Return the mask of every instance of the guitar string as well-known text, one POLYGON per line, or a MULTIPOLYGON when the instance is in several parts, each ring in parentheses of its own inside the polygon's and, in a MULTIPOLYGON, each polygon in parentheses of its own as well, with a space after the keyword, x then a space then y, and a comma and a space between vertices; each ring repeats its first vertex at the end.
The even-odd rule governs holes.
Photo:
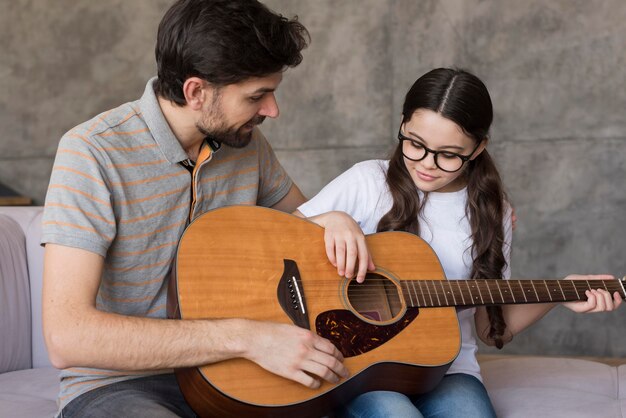
MULTIPOLYGON (((596 287, 591 285, 600 285, 596 288, 604 288, 612 292, 616 291, 623 297, 619 283, 599 280, 595 281, 545 281, 553 285, 566 283, 572 285, 570 289, 555 288, 551 289, 546 288, 537 290, 533 287, 534 298, 530 293, 531 300, 527 300, 525 290, 530 291, 530 287, 524 288, 524 284, 529 285, 531 281, 508 281, 519 285, 519 289, 514 289, 512 293, 506 293, 511 297, 510 302, 523 303, 537 303, 543 299, 547 302, 552 300, 567 301, 586 300, 586 294, 580 297, 576 289, 585 290, 596 287), (525 301, 516 302, 515 296, 523 296, 525 301), (545 296, 550 296, 549 301, 545 296), (615 289, 607 289, 610 287, 615 289)), ((480 280, 472 281, 472 286, 479 291, 479 296, 472 297, 472 289, 468 288, 466 292, 459 292, 451 287, 451 282, 447 280, 429 280, 436 292, 412 292, 419 302, 419 294, 425 302, 424 295, 435 295, 445 298, 445 302, 419 304, 410 304, 420 306, 452 306, 477 305, 478 303, 467 304, 451 303, 446 299, 454 294, 469 294, 469 300, 477 302, 480 295, 480 304, 501 303, 506 303, 510 299, 504 297, 494 299, 492 295, 485 303, 479 290, 490 290, 490 284, 502 284, 493 280, 480 280), (442 292, 434 284, 439 282, 442 292)), ((348 299, 355 303, 379 302, 381 296, 400 301, 401 297, 396 287, 388 290, 385 285, 390 286, 394 283, 386 279, 379 279, 369 278, 370 284, 355 284, 349 291, 348 299)))

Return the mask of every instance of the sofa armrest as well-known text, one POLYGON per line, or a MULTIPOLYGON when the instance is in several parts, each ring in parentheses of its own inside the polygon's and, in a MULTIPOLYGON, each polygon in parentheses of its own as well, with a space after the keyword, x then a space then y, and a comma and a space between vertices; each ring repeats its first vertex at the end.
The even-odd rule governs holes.
POLYGON ((6 215, 0 214, 0 354, 0 373, 24 369, 32 368, 31 349, 31 306, 27 260, 25 235, 16 221, 6 215))

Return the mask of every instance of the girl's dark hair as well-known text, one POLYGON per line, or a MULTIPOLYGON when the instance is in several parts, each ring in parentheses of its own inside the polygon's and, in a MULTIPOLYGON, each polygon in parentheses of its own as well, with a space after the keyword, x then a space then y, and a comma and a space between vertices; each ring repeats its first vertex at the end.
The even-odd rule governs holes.
POLYGON ((178 0, 165 14, 158 28, 156 55, 158 78, 155 84, 155 93, 181 106, 186 104, 182 89, 185 80, 190 77, 197 76, 218 87, 239 82, 252 77, 263 77, 298 65, 302 60, 301 50, 306 47, 310 39, 307 30, 295 17, 290 20, 271 11, 267 7, 255 0, 178 0))
MULTIPOLYGON (((433 111, 454 122, 470 137, 478 143, 487 138, 493 118, 492 102, 486 87, 476 76, 464 70, 441 68, 428 72, 417 80, 407 93, 403 108, 403 122, 408 122, 416 110, 425 109, 433 111)), ((503 224, 505 194, 499 174, 486 148, 478 157, 468 162, 463 175, 467 177, 468 197, 466 211, 471 227, 473 264, 471 274, 471 279, 501 279, 506 262, 503 252, 504 235, 503 224)), ((399 230, 419 234, 418 215, 425 204, 420 199, 413 181, 404 164, 401 143, 396 148, 391 158, 386 176, 386 180, 393 199, 392 209, 381 218, 377 231, 399 230)), ((500 306, 489 306, 487 310, 490 323, 488 334, 498 348, 502 347, 506 326, 500 306)), ((429 197, 425 192, 424 201, 429 197)))

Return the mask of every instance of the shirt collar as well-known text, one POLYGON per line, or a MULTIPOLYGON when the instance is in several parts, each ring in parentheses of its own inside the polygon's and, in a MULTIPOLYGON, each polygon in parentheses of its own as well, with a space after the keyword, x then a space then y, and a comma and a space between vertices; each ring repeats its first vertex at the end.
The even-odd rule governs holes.
POLYGON ((189 158, 177 138, 172 131, 163 114, 153 87, 154 83, 158 77, 153 77, 147 83, 143 95, 139 101, 139 105, 145 122, 165 158, 172 164, 176 164, 189 158))

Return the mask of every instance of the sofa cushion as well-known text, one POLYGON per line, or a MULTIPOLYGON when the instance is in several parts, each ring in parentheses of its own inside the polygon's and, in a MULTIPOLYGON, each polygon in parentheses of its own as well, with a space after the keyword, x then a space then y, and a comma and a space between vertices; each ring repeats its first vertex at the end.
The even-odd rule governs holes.
POLYGON ((53 368, 37 368, 0 374, 0 417, 25 418, 32 418, 53 417, 57 411, 56 397, 59 391, 59 371, 53 368))
POLYGON ((31 355, 31 316, 30 293, 26 253, 26 243, 24 233, 16 221, 6 215, 0 214, 0 373, 10 371, 30 368, 32 364, 31 355))
POLYGON ((529 416, 558 418, 595 417, 622 417, 626 390, 619 390, 626 382, 625 369, 598 362, 580 359, 531 357, 521 357, 513 356, 508 358, 486 361, 481 363, 482 376, 498 416, 504 418, 530 417, 529 416))
POLYGON ((41 237, 41 226, 43 211, 43 207, 39 206, 22 207, 10 206, 0 207, 0 214, 7 215, 18 223, 26 236, 26 251, 27 255, 28 271, 30 279, 30 300, 38 302, 32 304, 31 310, 32 352, 32 367, 47 367, 51 366, 44 341, 42 327, 41 305, 43 274, 43 264, 44 248, 40 245, 41 237))

